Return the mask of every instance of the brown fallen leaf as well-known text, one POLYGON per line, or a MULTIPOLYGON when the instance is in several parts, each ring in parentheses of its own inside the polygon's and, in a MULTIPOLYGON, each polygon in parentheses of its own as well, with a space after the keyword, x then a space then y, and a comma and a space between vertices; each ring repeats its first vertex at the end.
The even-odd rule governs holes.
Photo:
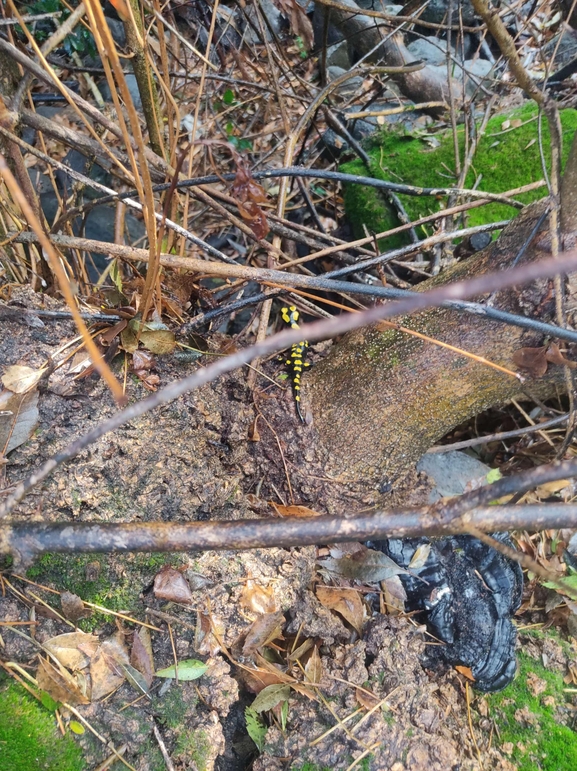
POLYGON ((577 368, 577 362, 566 359, 561 352, 558 345, 552 342, 548 347, 546 353, 546 357, 547 361, 553 364, 559 364, 557 365, 567 366, 572 369, 577 368))
POLYGON ((163 567, 155 577, 154 582, 154 594, 156 598, 183 604, 189 604, 193 601, 193 596, 188 583, 181 572, 168 565, 163 567))
POLYGON ((323 673, 323 665, 318 650, 316 644, 305 666, 305 678, 309 683, 319 684, 321 681, 323 673))
POLYGON ((62 703, 67 703, 73 706, 89 703, 89 699, 83 694, 74 678, 66 670, 58 668, 46 659, 41 658, 36 675, 38 686, 41 690, 45 691, 56 701, 62 703))
POLYGON ((355 697, 359 705, 368 711, 375 708, 382 701, 373 694, 368 692, 364 689, 357 688, 355 691, 355 697))
POLYGON ((140 627, 134 632, 130 659, 130 663, 143 677, 148 687, 151 685, 155 670, 150 633, 149 629, 145 627, 140 627))
POLYGON ((90 656, 86 654, 86 650, 91 650, 93 654, 100 643, 97 636, 80 631, 62 634, 54 637, 46 641, 43 645, 48 652, 55 656, 61 665, 72 670, 80 670, 89 666, 90 660, 90 656))
POLYGON ((269 642, 282 637, 282 629, 285 622, 285 615, 280 611, 273 613, 265 614, 259 617, 251 626, 246 634, 242 650, 243 656, 250 657, 269 642))
POLYGON ((548 365, 546 355, 546 349, 544 346, 537 348, 521 348, 514 352, 512 358, 513 362, 518 366, 528 371, 534 377, 541 377, 546 373, 548 365))
POLYGON ((261 614, 276 612, 279 609, 278 604, 274 596, 273 588, 271 587, 265 589, 249 579, 246 583, 241 593, 240 601, 241 605, 254 612, 261 614))
POLYGON ((37 425, 39 416, 38 405, 39 395, 37 389, 21 394, 15 393, 7 389, 0 392, 0 456, 5 456, 25 442, 31 437, 37 425))
POLYGON ((197 621, 194 640, 194 649, 198 654, 213 657, 221 650, 221 644, 218 639, 222 640, 225 630, 223 620, 216 616, 200 612, 197 612, 197 621))
POLYGON ((306 518, 322 516, 322 513, 316 511, 304 506, 298 505, 294 505, 286 506, 278 504, 270 500, 270 505, 274 508, 277 514, 282 517, 306 518))
POLYGON ((121 686, 125 679, 125 672, 120 665, 130 665, 128 652, 124 643, 124 634, 116 633, 103 642, 92 657, 90 663, 90 671, 92 683, 92 701, 98 701, 121 686))
POLYGON ((338 613, 361 635, 364 622, 367 620, 366 609, 362 601, 358 592, 352 589, 319 586, 316 591, 317 597, 323 606, 338 613))
POLYGON ((70 592, 66 591, 61 594, 61 608, 64 616, 71 621, 75 622, 80 619, 90 617, 92 613, 91 609, 86 607, 80 597, 70 592))
POLYGON ((472 682, 475 682, 475 679, 473 675, 472 670, 468 667, 460 665, 455 666, 456 671, 463 675, 467 679, 472 682))

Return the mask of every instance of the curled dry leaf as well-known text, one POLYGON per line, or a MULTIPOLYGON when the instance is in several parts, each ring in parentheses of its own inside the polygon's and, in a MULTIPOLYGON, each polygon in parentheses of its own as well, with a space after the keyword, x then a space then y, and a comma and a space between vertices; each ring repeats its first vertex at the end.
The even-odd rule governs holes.
POLYGON ((156 598, 163 600, 175 602, 183 604, 191 604, 193 596, 188 583, 181 572, 167 565, 161 569, 154 579, 154 594, 156 598))
POLYGON ((39 666, 36 675, 37 682, 40 689, 48 693, 51 698, 60 703, 67 703, 73 706, 84 704, 88 704, 89 700, 81 690, 75 679, 66 670, 57 668, 49 661, 45 659, 40 659, 39 666))
POLYGON ((567 366, 572 369, 577 368, 577 362, 569 360, 563 356, 557 344, 551 343, 548 347, 546 353, 547 361, 553 364, 559 364, 557 365, 567 366))
POLYGON ((242 156, 233 150, 233 158, 236 164, 237 170, 231 193, 236 202, 240 215, 249 225, 255 236, 259 240, 265 238, 269 231, 269 228, 265 213, 259 205, 268 199, 263 187, 253 179, 251 172, 242 156))
POLYGON ((249 579, 246 583, 241 593, 240 601, 241 605, 254 612, 261 614, 274 613, 279 609, 272 587, 264 588, 249 579))
POLYGON ((316 591, 317 597, 323 606, 338 613, 358 632, 359 636, 362 635, 362 631, 363 625, 367 618, 365 606, 356 590, 331 587, 319 586, 316 591))
POLYGON ((215 616, 200 612, 197 612, 197 621, 194 639, 194 649, 198 654, 213 657, 221 650, 221 644, 218 639, 222 640, 225 631, 223 620, 215 616))
POLYGON ((271 613, 260 616, 251 626, 247 632, 242 650, 243 656, 250 657, 269 642, 282 637, 282 629, 285 622, 284 613, 280 612, 271 613))

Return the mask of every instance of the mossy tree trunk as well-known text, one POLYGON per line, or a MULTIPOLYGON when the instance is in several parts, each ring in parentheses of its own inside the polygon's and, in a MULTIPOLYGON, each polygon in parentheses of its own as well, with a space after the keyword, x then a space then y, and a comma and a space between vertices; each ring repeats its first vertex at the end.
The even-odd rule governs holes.
MULTIPOLYGON (((374 490, 405 475, 422 454, 453 427, 490 407, 504 404, 524 393, 546 398, 563 390, 564 376, 562 366, 551 366, 542 378, 529 377, 523 385, 515 378, 469 358, 395 330, 369 327, 347 335, 305 378, 304 398, 311 410, 320 442, 330 459, 329 474, 374 490)), ((545 342, 538 334, 452 310, 437 309, 397 320, 405 326, 516 371, 512 356, 519 348, 541 346, 545 342)), ((418 287, 424 290, 436 285, 495 271, 504 271, 510 266, 547 205, 546 199, 527 207, 503 232, 498 240, 482 251, 418 287)), ((554 322, 555 302, 551 281, 542 281, 498 292, 493 307, 554 322)), ((545 226, 524 255, 524 262, 550 258, 550 240, 545 226)), ((568 358, 577 358, 569 349, 568 358)))

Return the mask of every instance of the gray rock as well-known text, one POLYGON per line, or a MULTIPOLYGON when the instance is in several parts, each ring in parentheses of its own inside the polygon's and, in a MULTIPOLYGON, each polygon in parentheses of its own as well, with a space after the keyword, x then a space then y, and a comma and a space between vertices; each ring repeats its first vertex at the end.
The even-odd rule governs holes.
MULTIPOLYGON (((271 0, 259 0, 259 5, 261 12, 276 35, 280 33, 282 26, 282 14, 271 0)), ((255 18, 255 29, 249 23, 248 25, 241 15, 241 23, 244 23, 244 37, 248 44, 252 45, 260 43, 261 38, 260 34, 256 30, 259 30, 258 22, 255 18)), ((273 39, 273 36, 265 23, 265 32, 266 36, 269 41, 273 39)), ((253 13, 250 18, 254 18, 253 13)))
POLYGON ((334 67, 341 68, 346 71, 352 66, 352 59, 348 43, 346 40, 342 40, 341 42, 334 44, 327 49, 326 62, 328 68, 334 67))
MULTIPOLYGON (((134 105, 137 110, 142 110, 142 103, 135 75, 132 72, 125 75, 126 82, 134 105)), ((105 81, 99 84, 100 93, 105 101, 112 102, 111 92, 107 82, 105 81)))
MULTIPOLYGON (((439 24, 445 22, 449 4, 448 0, 428 0, 425 8, 421 16, 422 20, 439 24)), ((465 26, 474 26, 476 17, 470 0, 459 0, 453 3, 453 25, 458 24, 461 13, 462 15, 462 21, 465 26)))
POLYGON ((425 454, 417 464, 417 470, 426 473, 435 482, 435 488, 430 495, 430 499, 433 503, 443 497, 461 495, 466 492, 468 484, 484 478, 491 471, 490 467, 473 457, 458 451, 450 451, 446 453, 435 453, 425 454))
MULTIPOLYGON (((415 58, 434 65, 439 65, 446 61, 447 41, 433 37, 413 40, 407 47, 409 51, 415 58)), ((454 55, 454 51, 450 52, 454 55)))
POLYGON ((116 45, 122 48, 126 45, 126 37, 123 23, 120 19, 116 19, 108 17, 105 17, 109 28, 111 32, 114 41, 116 45))
POLYGON ((391 4, 387 3, 382 0, 356 0, 357 4, 361 9, 378 11, 392 15, 400 15, 403 8, 403 5, 391 4))
MULTIPOLYGON (((356 75, 350 75, 352 76, 335 89, 335 93, 343 97, 353 98, 362 88, 363 82, 363 77, 356 75)), ((327 68, 327 79, 329 83, 341 76, 347 73, 347 69, 336 66, 331 66, 327 68)))

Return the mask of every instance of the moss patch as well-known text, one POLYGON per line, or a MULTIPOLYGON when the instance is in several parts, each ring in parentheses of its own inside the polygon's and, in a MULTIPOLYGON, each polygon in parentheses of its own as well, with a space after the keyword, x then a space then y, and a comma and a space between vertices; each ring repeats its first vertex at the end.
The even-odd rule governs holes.
POLYGON ((174 754, 174 758, 183 762, 190 761, 196 765, 198 771, 207 771, 210 754, 210 741, 205 731, 201 729, 194 731, 185 731, 178 737, 174 754))
POLYGON ((68 771, 81 771, 85 768, 80 749, 70 737, 62 737, 57 728, 55 718, 21 688, 14 683, 0 688, 0 771, 68 771))
MULTIPOLYGON (((28 578, 62 592, 67 591, 74 593, 84 600, 117 612, 134 611, 138 605, 140 593, 149 585, 160 568, 167 563, 176 567, 184 561, 182 555, 160 554, 130 554, 118 556, 53 554, 45 554, 27 572, 28 578)), ((89 618, 80 621, 79 626, 86 631, 91 631, 106 618, 103 614, 96 613, 89 618)), ((53 597, 48 598, 54 603, 53 597)))
POLYGON ((518 677, 505 691, 488 697, 492 715, 498 727, 501 747, 509 745, 510 757, 520 771, 574 771, 577 767, 577 734, 559 720, 566 701, 565 687, 561 674, 545 669, 539 661, 520 652, 519 657, 520 667, 518 677))
MULTIPOLYGON (((543 179, 543 173, 539 151, 537 114, 535 105, 530 103, 506 116, 496 116, 489 121, 464 186, 471 188, 480 176, 479 189, 498 193, 543 179), (521 121, 522 125, 504 132, 502 126, 507 118, 512 121, 521 121)), ((426 187, 454 187, 457 181, 452 131, 444 131, 435 137, 441 144, 433 149, 430 144, 422 139, 388 129, 371 140, 372 146, 367 149, 370 159, 370 176, 384 180, 426 187)), ((380 191, 360 185, 344 185, 345 209, 358 237, 364 237, 364 225, 372 232, 382 232, 400 224, 380 191)), ((399 195, 411 219, 416 219, 446 208, 447 198, 420 197, 399 195)), ((471 226, 512 218, 516 211, 507 205, 491 204, 468 211, 467 224, 471 226)), ((568 109, 561 112, 564 141, 563 161, 567 158, 572 138, 577 126, 577 111, 568 109)), ((359 159, 341 165, 340 171, 367 176, 367 169, 359 159)), ((529 203, 545 196, 548 189, 544 187, 515 197, 520 201, 529 203)), ((395 248, 409 242, 404 233, 381 242, 382 248, 395 248)), ((458 127, 459 156, 463 159, 466 152, 464 127, 458 127)), ((542 120, 543 145, 548 156, 549 136, 547 122, 542 120)), ((423 237, 433 232, 424 226, 417 233, 423 237)))

